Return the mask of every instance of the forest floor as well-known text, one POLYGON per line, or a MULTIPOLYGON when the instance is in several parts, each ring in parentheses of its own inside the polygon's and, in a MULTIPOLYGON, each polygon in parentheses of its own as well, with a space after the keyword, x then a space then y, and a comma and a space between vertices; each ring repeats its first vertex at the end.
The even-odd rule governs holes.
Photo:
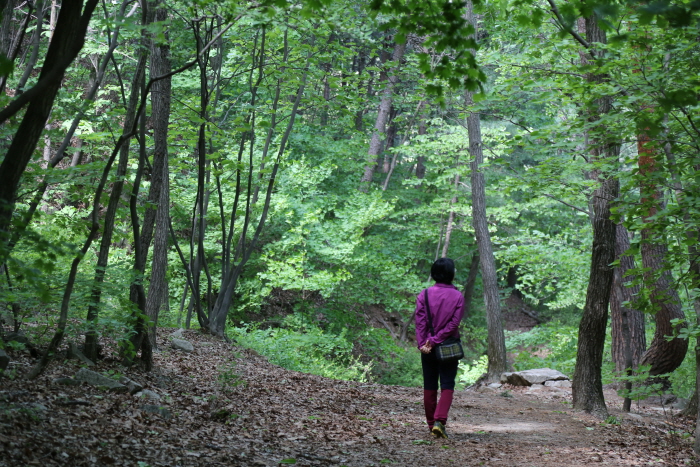
POLYGON ((184 336, 196 349, 188 354, 169 347, 167 330, 163 330, 155 370, 148 374, 119 366, 109 356, 90 369, 106 374, 120 372, 162 396, 153 414, 143 407, 150 403, 132 395, 112 393, 86 385, 68 386, 54 384, 54 378, 72 376, 81 367, 73 360, 55 361, 44 375, 32 382, 21 379, 31 362, 28 356, 15 352, 11 366, 15 379, 0 378, 0 466, 35 466, 276 466, 293 464, 303 466, 525 466, 578 466, 592 464, 620 466, 698 465, 692 453, 692 423, 654 406, 635 405, 632 414, 621 413, 621 400, 612 392, 606 392, 610 411, 620 422, 610 424, 572 410, 570 390, 509 388, 456 391, 447 427, 450 439, 433 439, 424 422, 421 389, 340 381, 289 371, 273 365, 252 351, 238 348, 190 330, 184 336))

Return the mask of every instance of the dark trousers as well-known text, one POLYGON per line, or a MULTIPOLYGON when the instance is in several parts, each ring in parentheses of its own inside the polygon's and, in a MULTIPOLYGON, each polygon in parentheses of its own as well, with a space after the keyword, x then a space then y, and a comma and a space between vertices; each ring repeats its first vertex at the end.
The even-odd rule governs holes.
POLYGON ((435 357, 435 350, 428 354, 421 354, 421 358, 423 374, 424 386, 424 390, 438 390, 438 387, 443 390, 454 390, 456 377, 459 361, 441 362, 435 357))

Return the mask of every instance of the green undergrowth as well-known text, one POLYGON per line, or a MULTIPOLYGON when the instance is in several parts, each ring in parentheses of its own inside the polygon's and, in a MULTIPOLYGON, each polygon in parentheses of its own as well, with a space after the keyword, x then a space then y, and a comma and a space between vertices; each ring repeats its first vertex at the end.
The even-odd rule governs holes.
MULTIPOLYGON (((280 327, 263 329, 254 324, 247 324, 229 329, 229 334, 239 345, 250 348, 265 356, 273 363, 288 369, 336 379, 377 382, 382 384, 415 387, 423 386, 420 354, 413 344, 412 332, 407 343, 398 343, 385 329, 345 327, 343 321, 330 319, 331 324, 320 322, 301 312, 297 312, 282 319, 280 327)), ((552 321, 525 332, 506 331, 506 345, 509 361, 514 371, 545 367, 560 371, 569 377, 573 376, 577 349, 578 329, 575 325, 552 321)), ((485 353, 486 329, 469 325, 462 332, 466 356, 459 364, 456 389, 463 389, 476 382, 487 370, 487 359, 485 353), (483 345, 477 345, 479 340, 484 340, 483 345)), ((693 390, 695 362, 693 353, 689 352, 681 367, 671 374, 672 392, 680 397, 688 398, 693 390)), ((611 332, 607 330, 602 369, 603 385, 620 380, 615 373, 611 355, 611 332)))
POLYGON ((237 327, 229 328, 228 335, 240 345, 254 350, 268 358, 270 362, 290 370, 308 373, 336 379, 362 381, 367 381, 372 367, 372 361, 364 362, 353 354, 353 343, 347 336, 347 330, 343 330, 337 335, 326 333, 317 325, 306 319, 303 315, 295 313, 284 318, 279 328, 262 329, 253 324, 247 324, 237 327))

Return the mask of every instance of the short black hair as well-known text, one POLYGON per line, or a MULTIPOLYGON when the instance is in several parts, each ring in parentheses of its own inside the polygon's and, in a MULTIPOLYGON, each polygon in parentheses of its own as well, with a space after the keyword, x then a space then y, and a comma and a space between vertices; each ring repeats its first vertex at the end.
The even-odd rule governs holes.
POLYGON ((438 283, 448 284, 452 284, 455 274, 455 265, 453 260, 449 258, 440 258, 434 262, 431 268, 431 277, 438 283))

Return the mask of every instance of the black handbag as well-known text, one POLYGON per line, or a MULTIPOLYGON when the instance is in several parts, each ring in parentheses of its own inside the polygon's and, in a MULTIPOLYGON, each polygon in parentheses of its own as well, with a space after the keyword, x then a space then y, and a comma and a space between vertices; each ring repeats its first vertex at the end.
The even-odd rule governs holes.
MULTIPOLYGON (((450 337, 441 343, 434 346, 435 355, 438 361, 446 362, 463 359, 464 353, 461 341, 458 337, 450 337)), ((433 326, 428 297, 427 289, 425 289, 424 297, 425 301, 430 333, 435 336, 435 332, 433 326)))

